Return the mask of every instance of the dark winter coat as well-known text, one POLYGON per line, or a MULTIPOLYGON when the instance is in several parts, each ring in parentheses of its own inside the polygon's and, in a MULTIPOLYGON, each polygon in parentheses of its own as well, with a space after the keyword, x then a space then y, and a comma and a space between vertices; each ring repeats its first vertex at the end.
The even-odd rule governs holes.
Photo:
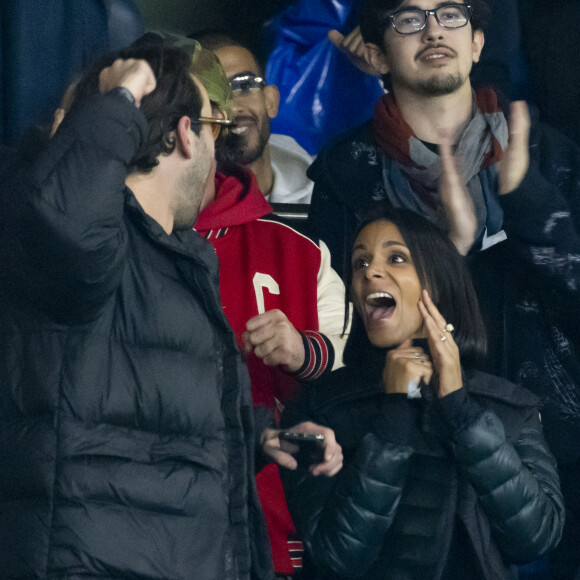
POLYGON ((342 368, 303 391, 301 397, 284 412, 282 426, 290 426, 306 419, 331 427, 344 451, 344 468, 333 478, 313 477, 306 471, 282 473, 289 508, 307 547, 311 566, 306 578, 330 580, 363 578, 373 580, 428 578, 433 579, 465 578, 495 580, 511 577, 510 564, 531 559, 555 547, 560 537, 565 516, 555 462, 544 441, 533 394, 506 381, 477 371, 465 371, 463 388, 437 401, 411 400, 404 395, 386 395, 381 386, 381 366, 363 363, 342 368))
POLYGON ((2 220, 0 262, 0 575, 5 578, 128 578, 210 580, 268 578, 272 575, 268 543, 254 485, 253 424, 249 379, 219 300, 217 257, 210 245, 190 230, 167 235, 158 223, 146 215, 124 183, 129 163, 148 128, 140 110, 110 94, 77 104, 39 158, 1 187, 10 218, 2 220))

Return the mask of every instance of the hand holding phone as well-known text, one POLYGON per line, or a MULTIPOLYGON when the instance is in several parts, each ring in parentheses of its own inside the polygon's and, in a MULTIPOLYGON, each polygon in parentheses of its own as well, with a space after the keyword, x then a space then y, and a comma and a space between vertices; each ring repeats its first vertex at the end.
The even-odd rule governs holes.
POLYGON ((281 431, 267 427, 260 436, 260 445, 265 457, 281 466, 292 470, 298 467, 295 453, 300 452, 301 447, 306 447, 305 456, 297 458, 301 460, 301 467, 308 470, 315 477, 319 476, 332 477, 338 473, 342 467, 343 461, 342 449, 336 440, 334 431, 327 427, 308 421, 303 421, 293 426, 290 430, 281 431))
POLYGON ((320 434, 305 433, 293 431, 283 431, 279 433, 280 447, 284 451, 290 453, 295 458, 300 469, 307 469, 312 465, 316 465, 324 462, 324 436, 320 434))

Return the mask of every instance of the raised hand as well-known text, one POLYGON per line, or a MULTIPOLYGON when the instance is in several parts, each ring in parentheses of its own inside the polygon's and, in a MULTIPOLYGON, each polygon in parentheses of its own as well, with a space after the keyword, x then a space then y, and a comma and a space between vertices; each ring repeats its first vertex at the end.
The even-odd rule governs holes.
POLYGON ((465 186, 462 182, 457 166, 457 160, 451 153, 451 141, 449 136, 443 134, 439 149, 443 169, 438 186, 441 203, 446 216, 449 229, 448 235, 460 254, 466 255, 469 251, 474 242, 477 231, 477 222, 474 209, 473 202, 465 186))
POLYGON ((329 39, 337 49, 344 53, 354 66, 363 72, 372 76, 379 76, 380 72, 366 60, 364 54, 364 41, 361 34, 359 25, 346 36, 341 33, 337 30, 330 30, 328 34, 329 39))
POLYGON ((122 87, 130 91, 134 97, 136 106, 140 108, 141 99, 155 89, 156 85, 156 80, 153 72, 150 66, 145 60, 129 59, 117 59, 110 66, 103 69, 99 76, 99 89, 101 93, 105 93, 117 87, 122 87))
POLYGON ((453 338, 453 328, 442 316, 432 301, 427 291, 423 288, 418 307, 424 321, 424 327, 427 331, 427 336, 433 367, 434 382, 440 398, 462 387, 462 379, 459 352, 458 347, 453 338))
POLYGON ((387 394, 402 393, 412 396, 417 390, 421 379, 429 385, 433 371, 433 367, 430 358, 421 347, 416 346, 412 346, 412 342, 409 338, 398 347, 387 352, 385 366, 383 369, 383 386, 387 394))
POLYGON ((283 312, 278 309, 274 309, 249 319, 246 325, 246 331, 242 336, 245 352, 252 352, 261 359, 267 366, 275 366, 282 365, 287 372, 297 372, 305 361, 304 343, 300 334, 294 327, 283 312))
POLYGON ((509 139, 508 146, 504 152, 500 165, 499 174, 499 192, 501 195, 510 193, 516 189, 521 183, 529 167, 529 144, 530 120, 528 108, 525 101, 514 101, 511 105, 510 109, 509 130, 509 139))

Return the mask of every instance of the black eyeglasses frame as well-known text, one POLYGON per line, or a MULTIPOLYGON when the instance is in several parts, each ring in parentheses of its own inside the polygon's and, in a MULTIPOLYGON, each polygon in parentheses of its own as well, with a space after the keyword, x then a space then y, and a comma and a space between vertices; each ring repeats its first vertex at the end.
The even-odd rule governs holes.
POLYGON ((471 5, 459 3, 449 3, 439 6, 432 10, 425 10, 417 8, 404 8, 386 16, 388 17, 396 33, 405 36, 412 35, 425 29, 430 14, 433 15, 438 25, 447 30, 456 30, 465 27, 471 21, 472 13, 472 9, 471 5), (395 18, 399 13, 413 11, 425 14, 425 21, 422 27, 410 32, 400 32, 396 27, 395 22, 395 18), (450 7, 458 7, 465 8, 467 12, 465 24, 455 27, 449 27, 442 24, 437 15, 437 11, 450 7))

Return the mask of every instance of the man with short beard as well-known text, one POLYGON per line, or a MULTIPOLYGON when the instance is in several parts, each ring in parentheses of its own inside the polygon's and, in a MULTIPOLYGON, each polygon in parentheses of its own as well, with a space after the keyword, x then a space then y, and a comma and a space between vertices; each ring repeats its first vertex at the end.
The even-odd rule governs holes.
POLYGON ((219 58, 232 88, 233 98, 233 120, 236 126, 227 136, 223 147, 217 151, 216 157, 220 165, 239 165, 249 168, 256 176, 259 187, 269 203, 310 204, 313 184, 306 176, 306 171, 314 159, 292 137, 271 133, 269 121, 277 116, 280 96, 277 87, 266 83, 263 71, 253 54, 249 50, 226 35, 208 34, 195 38, 206 48, 213 51, 219 58))
MULTIPOLYGON (((372 119, 322 151, 308 173, 315 184, 309 216, 311 235, 324 241, 331 251, 333 268, 343 276, 348 245, 358 216, 375 204, 409 208, 445 229, 459 251, 468 257, 488 336, 488 355, 480 361, 481 369, 528 388, 539 397, 545 436, 557 460, 568 515, 553 577, 572 578, 580 569, 580 515, 577 486, 580 476, 580 335, 577 328, 580 317, 580 151, 572 142, 538 120, 537 112, 521 102, 507 103, 491 88, 474 89, 470 79, 472 64, 478 62, 484 43, 483 28, 488 10, 483 0, 473 0, 468 4, 430 0, 365 0, 362 5, 360 29, 365 43, 365 60, 383 75, 388 92, 378 102, 372 119)), ((565 17, 565 12, 555 8, 554 16, 565 17)))
POLYGON ((249 379, 219 298, 218 263, 214 250, 191 228, 205 203, 203 195, 213 162, 212 112, 206 89, 190 72, 191 55, 171 47, 127 48, 93 65, 76 86, 74 103, 44 148, 31 160, 29 150, 19 152, 19 163, 2 182, 2 219, 0 223, 0 545, 2 578, 111 578, 269 580, 274 576, 265 526, 255 487, 253 415, 249 379))
MULTIPOLYGON (((489 11, 483 0, 477 0, 469 6, 462 3, 438 3, 432 0, 367 0, 362 7, 360 29, 365 42, 364 55, 369 67, 382 75, 387 91, 378 101, 373 119, 322 151, 308 172, 315 185, 309 219, 310 233, 326 242, 331 251, 333 267, 341 274, 344 270, 344 247, 353 228, 356 213, 367 205, 381 200, 416 210, 448 229, 464 245, 470 241, 471 231, 455 231, 453 220, 449 220, 447 209, 449 205, 438 201, 438 182, 442 166, 437 146, 443 142, 459 146, 456 153, 468 162, 461 177, 466 183, 482 170, 495 175, 497 171, 496 164, 507 144, 508 129, 495 92, 490 89, 474 92, 470 80, 472 64, 478 62, 484 43, 483 26, 489 11)), ((501 223, 494 205, 474 178, 469 192, 476 209, 478 235, 488 237, 499 232, 501 223)))

